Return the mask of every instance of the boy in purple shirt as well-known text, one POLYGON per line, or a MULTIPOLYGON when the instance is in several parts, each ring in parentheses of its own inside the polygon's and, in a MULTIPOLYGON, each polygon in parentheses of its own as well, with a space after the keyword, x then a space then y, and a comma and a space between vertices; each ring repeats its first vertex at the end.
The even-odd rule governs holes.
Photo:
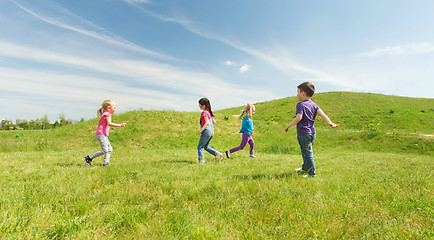
POLYGON ((314 85, 309 82, 304 82, 297 87, 297 95, 299 102, 296 108, 296 117, 284 128, 286 133, 290 127, 297 124, 297 138, 300 146, 303 159, 303 163, 302 168, 295 169, 297 172, 306 173, 305 177, 309 176, 312 177, 316 177, 314 160, 313 155, 313 148, 312 148, 315 138, 316 132, 314 127, 315 119, 317 114, 322 118, 328 123, 330 127, 335 128, 339 125, 332 122, 324 112, 311 99, 315 91, 314 85))

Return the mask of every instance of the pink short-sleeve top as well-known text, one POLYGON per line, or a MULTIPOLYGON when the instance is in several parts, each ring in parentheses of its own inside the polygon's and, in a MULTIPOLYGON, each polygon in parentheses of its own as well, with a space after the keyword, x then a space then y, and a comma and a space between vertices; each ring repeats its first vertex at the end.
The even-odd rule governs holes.
POLYGON ((203 126, 206 122, 205 118, 208 118, 210 121, 210 126, 214 125, 213 124, 212 121, 212 117, 210 113, 208 113, 210 112, 206 110, 201 113, 200 121, 200 125, 203 126))
POLYGON ((106 118, 109 117, 111 117, 111 113, 106 110, 104 110, 102 115, 101 116, 99 121, 98 124, 96 132, 95 136, 96 135, 104 135, 109 136, 109 134, 110 126, 108 126, 106 118))

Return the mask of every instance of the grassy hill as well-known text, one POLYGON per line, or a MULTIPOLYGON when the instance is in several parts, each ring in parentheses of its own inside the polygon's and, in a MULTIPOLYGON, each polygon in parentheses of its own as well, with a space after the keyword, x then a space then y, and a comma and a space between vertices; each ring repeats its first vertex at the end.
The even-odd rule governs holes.
MULTIPOLYGON (((432 137, 428 136, 434 134, 434 99, 420 99, 360 93, 333 92, 316 94, 313 98, 332 120, 341 126, 337 129, 330 129, 320 117, 316 123, 318 134, 317 148, 328 149, 392 152, 415 152, 432 155, 433 144, 432 137)), ((198 128, 198 113, 167 111, 132 111, 112 117, 114 122, 128 122, 128 127, 120 129, 112 128, 110 139, 119 147, 150 149, 160 148, 173 149, 195 148, 198 141, 195 133, 198 128)), ((0 152, 52 150, 59 151, 81 149, 94 150, 98 145, 93 136, 97 123, 97 118, 82 123, 48 131, 19 131, 3 132, 0 141, 0 152)), ((284 127, 295 116, 296 96, 267 102, 256 103, 256 113, 254 117, 255 131, 255 139, 261 141, 257 145, 258 152, 275 153, 299 153, 299 147, 295 137, 296 131, 294 127, 287 133, 283 132, 284 127)), ((232 116, 240 113, 242 107, 237 107, 216 112, 217 125, 215 129, 215 139, 213 143, 222 150, 240 143, 240 138, 238 132, 242 122, 232 116)))
MULTIPOLYGON (((295 116, 296 96, 256 104, 254 139, 256 159, 249 158, 247 150, 234 153, 231 160, 216 161, 206 152, 206 165, 196 164, 198 138, 195 134, 198 128, 199 112, 151 111, 133 111, 113 116, 113 122, 128 122, 126 128, 112 128, 109 138, 114 148, 109 168, 101 168, 102 158, 95 160, 92 168, 84 167, 83 157, 99 149, 99 145, 93 136, 98 119, 47 131, 0 131, 1 196, 0 201, 0 237, 14 239, 40 238, 61 239, 88 238, 92 239, 177 238, 200 239, 293 239, 302 238, 325 239, 347 238, 352 239, 424 239, 433 238, 433 155, 434 113, 434 99, 421 99, 360 93, 332 92, 316 94, 313 98, 333 121, 341 125, 336 129, 331 129, 319 118, 316 124, 318 134, 314 147, 318 178, 306 180, 292 171, 302 163, 294 127, 286 134, 283 127, 295 116)), ((240 113, 242 106, 216 112, 215 136, 211 145, 220 152, 239 145, 241 121, 231 116, 240 113)))

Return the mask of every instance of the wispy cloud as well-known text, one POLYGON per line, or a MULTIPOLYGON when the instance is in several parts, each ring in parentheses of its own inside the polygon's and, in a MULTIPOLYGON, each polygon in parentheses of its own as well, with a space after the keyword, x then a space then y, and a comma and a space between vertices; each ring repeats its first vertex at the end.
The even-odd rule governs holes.
MULTIPOLYGON (((119 81, 73 74, 65 74, 47 71, 14 69, 10 68, 0 68, 0 83, 3 85, 2 90, 17 92, 27 95, 42 96, 49 98, 87 102, 100 101, 99 97, 106 95, 115 95, 122 96, 122 99, 134 99, 136 100, 140 98, 140 102, 150 102, 157 107, 167 106, 167 100, 173 98, 177 94, 169 94, 163 91, 130 87, 119 81)), ((182 98, 180 96, 178 100, 182 98)))
POLYGON ((74 56, 38 49, 20 46, 9 43, 0 42, 0 55, 4 56, 41 62, 51 65, 60 65, 66 67, 74 67, 113 75, 119 77, 125 77, 137 83, 144 84, 150 87, 157 87, 172 91, 175 90, 184 94, 196 94, 204 90, 198 82, 205 81, 209 81, 207 89, 214 91, 223 91, 225 86, 236 88, 236 86, 208 73, 195 72, 179 69, 171 65, 142 60, 119 59, 115 58, 107 59, 103 59, 74 56))
POLYGON ((160 109, 170 107, 170 109, 181 110, 191 110, 192 102, 196 102, 196 97, 207 96, 219 103, 214 106, 220 108, 232 106, 238 103, 242 103, 246 98, 258 101, 276 97, 271 90, 253 87, 247 88, 241 88, 235 84, 208 73, 196 72, 184 70, 171 65, 149 61, 113 58, 103 59, 75 56, 21 46, 9 43, 0 42, 0 56, 36 62, 43 63, 49 70, 25 70, 9 68, 0 68, 0 83, 3 91, 14 92, 21 96, 30 95, 44 96, 56 102, 60 98, 71 101, 78 99, 83 102, 96 101, 111 95, 116 99, 121 99, 127 105, 131 107, 154 108, 160 109), (60 66, 68 69, 77 68, 104 74, 105 78, 90 77, 85 74, 68 74, 60 73, 56 70, 50 70, 50 66, 60 66), (222 92, 229 93, 231 97, 221 96, 222 92), (207 83, 205 89, 201 83, 207 83))
POLYGON ((66 74, 47 71, 14 69, 10 68, 0 68, 0 83, 2 86, 2 95, 0 99, 4 99, 9 105, 5 107, 15 106, 7 111, 17 117, 21 117, 29 119, 40 117, 44 114, 48 114, 50 119, 54 120, 59 113, 64 112, 70 117, 77 119, 82 117, 91 118, 95 117, 94 109, 105 99, 113 99, 118 102, 119 111, 134 110, 141 108, 146 109, 155 109, 186 110, 185 107, 190 99, 180 94, 169 93, 162 91, 132 87, 123 82, 94 77, 72 74, 66 74), (6 97, 3 93, 7 93, 6 97))
MULTIPOLYGON (((337 85, 348 88, 361 89, 354 82, 338 79, 329 73, 310 67, 304 66, 288 55, 285 49, 277 49, 273 52, 267 52, 252 48, 243 44, 220 35, 215 34, 207 30, 203 29, 203 26, 191 21, 181 19, 167 18, 144 9, 144 8, 137 6, 143 11, 151 16, 157 17, 160 19, 169 19, 171 21, 179 24, 187 30, 199 36, 225 44, 250 55, 264 62, 269 65, 274 67, 284 73, 302 80, 326 82, 330 84, 337 85)), ((251 68, 247 65, 240 68, 240 72, 248 71, 251 68)), ((227 61, 225 65, 229 65, 227 61)), ((231 61, 231 66, 233 66, 231 61)))
MULTIPOLYGON (((172 60, 177 60, 173 57, 169 56, 144 48, 113 34, 87 21, 84 22, 92 27, 97 28, 100 32, 85 29, 65 23, 37 13, 25 7, 14 1, 10 1, 20 8, 26 12, 30 14, 36 18, 46 23, 65 29, 99 40, 116 46, 131 50, 138 53, 144 54, 148 56, 157 58, 161 59, 172 60)), ((67 12, 74 17, 83 21, 83 20, 64 9, 64 12, 67 12)))
POLYGON ((390 47, 380 48, 367 52, 354 55, 357 57, 378 57, 388 55, 396 56, 403 55, 419 54, 428 53, 434 52, 434 43, 432 42, 422 42, 418 43, 415 43, 403 45, 394 46, 390 47))
POLYGON ((136 0, 122 0, 125 2, 133 6, 150 16, 165 22, 171 22, 183 25, 187 25, 191 23, 192 22, 185 19, 181 19, 169 17, 150 11, 142 7, 142 6, 138 4, 136 4, 140 2, 136 0))
MULTIPOLYGON (((82 55, 78 52, 68 54, 61 51, 53 51, 48 47, 31 47, 9 42, 2 40, 0 44, 0 57, 31 62, 39 68, 29 67, 25 70, 9 66, 0 68, 0 84, 8 87, 1 89, 3 97, 5 92, 11 97, 18 96, 16 109, 25 109, 21 98, 30 98, 49 99, 49 104, 57 106, 50 107, 50 111, 57 111, 63 107, 58 104, 75 102, 86 103, 99 103, 102 99, 111 98, 119 101, 130 108, 169 109, 190 111, 196 109, 196 102, 198 97, 206 96, 212 98, 216 109, 233 106, 242 103, 247 99, 254 101, 277 98, 270 89, 256 87, 242 88, 234 83, 205 72, 191 71, 163 61, 141 60, 119 56, 126 56, 113 49, 106 51, 101 55, 98 48, 93 52, 82 55), (222 91, 229 95, 221 95, 222 91), (207 84, 206 89, 202 83, 207 84)), ((80 35, 91 37, 97 41, 91 42, 90 46, 101 42, 131 50, 136 53, 157 58, 161 60, 171 60, 175 58, 156 52, 150 51, 113 34, 63 9, 66 18, 54 18, 49 14, 44 15, 15 2, 11 1, 18 7, 37 19, 56 27, 69 30, 80 35)), ((78 106, 75 115, 83 116, 78 106)), ((174 21, 160 16, 160 20, 174 21)), ((68 48, 67 42, 64 47, 68 48)))

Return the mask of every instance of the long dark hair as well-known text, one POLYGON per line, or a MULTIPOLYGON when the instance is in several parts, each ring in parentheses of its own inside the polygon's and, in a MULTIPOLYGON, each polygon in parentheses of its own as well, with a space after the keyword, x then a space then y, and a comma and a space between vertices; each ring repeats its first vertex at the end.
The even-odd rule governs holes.
POLYGON ((206 106, 206 111, 207 109, 210 113, 212 117, 214 117, 213 113, 211 109, 210 101, 206 98, 202 98, 199 100, 199 104, 202 105, 206 106))

